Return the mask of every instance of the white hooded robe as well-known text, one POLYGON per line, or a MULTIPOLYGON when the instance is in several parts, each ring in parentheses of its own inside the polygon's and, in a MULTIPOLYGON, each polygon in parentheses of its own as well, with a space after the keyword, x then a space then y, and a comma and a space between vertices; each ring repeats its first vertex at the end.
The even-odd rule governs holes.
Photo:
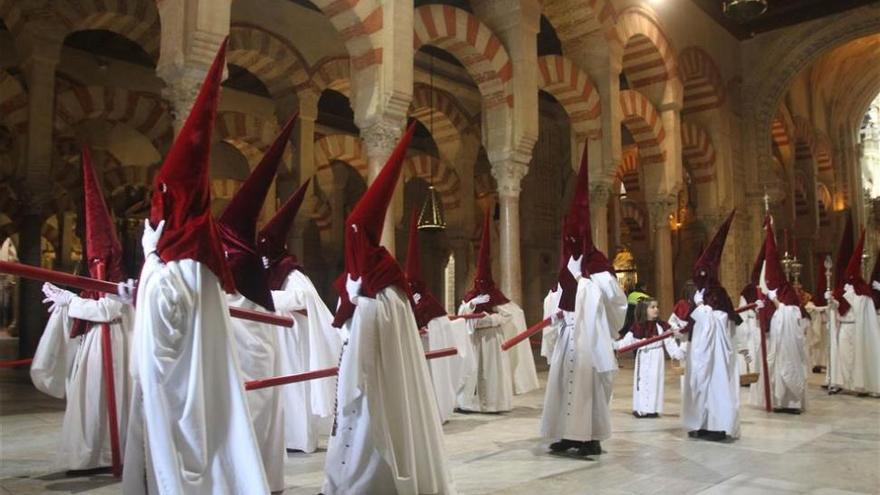
MULTIPOLYGON (((770 331, 767 337, 767 364, 769 371, 770 394, 772 408, 805 409, 808 367, 805 338, 801 323, 801 312, 798 306, 781 304, 776 308, 770 323, 770 331)), ((758 380, 751 385, 750 402, 756 406, 765 407, 763 368, 758 380)))
MULTIPOLYGON (((505 329, 511 317, 509 313, 499 313, 490 313, 481 318, 467 320, 470 342, 467 348, 466 368, 469 372, 464 378, 464 384, 458 395, 458 407, 464 411, 497 413, 510 411, 512 407, 513 386, 513 374, 511 370, 511 355, 515 348, 503 352, 500 347, 509 336, 505 329)), ((459 314, 471 314, 471 307, 466 303, 460 306, 459 314)))

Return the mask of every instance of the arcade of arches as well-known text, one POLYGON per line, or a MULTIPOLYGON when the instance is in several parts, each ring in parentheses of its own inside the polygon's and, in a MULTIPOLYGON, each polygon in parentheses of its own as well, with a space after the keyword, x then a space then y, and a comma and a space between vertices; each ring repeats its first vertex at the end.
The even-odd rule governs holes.
MULTIPOLYGON (((632 273, 669 309, 702 245, 732 207, 738 211, 723 259, 722 281, 733 294, 743 287, 759 245, 765 202, 802 262, 801 282, 811 291, 825 255, 834 251, 848 213, 876 239, 880 165, 878 108, 868 111, 880 88, 880 4, 867 5, 738 40, 691 1, 593 0, 447 0, 427 1, 229 0, 0 0, 0 241, 7 240, 1 255, 73 272, 81 256, 79 146, 89 145, 136 272, 141 222, 148 208, 151 178, 171 142, 221 39, 229 37, 228 68, 217 123, 212 158, 214 207, 219 212, 256 163, 285 119, 298 111, 299 120, 265 213, 269 215, 305 178, 316 177, 290 241, 331 308, 335 297, 329 283, 341 271, 342 221, 383 164, 409 118, 420 122, 383 240, 400 257, 404 256, 408 213, 422 204, 430 184, 438 191, 448 224, 446 231, 422 235, 425 276, 436 294, 452 307, 471 282, 480 218, 485 210, 494 215, 495 276, 508 296, 522 304, 531 322, 539 317, 543 295, 555 283, 561 217, 584 146, 590 161, 593 235, 601 249, 632 261, 632 273)), ((38 286, 19 282, 14 318, 22 353, 31 353, 41 332, 38 286)))

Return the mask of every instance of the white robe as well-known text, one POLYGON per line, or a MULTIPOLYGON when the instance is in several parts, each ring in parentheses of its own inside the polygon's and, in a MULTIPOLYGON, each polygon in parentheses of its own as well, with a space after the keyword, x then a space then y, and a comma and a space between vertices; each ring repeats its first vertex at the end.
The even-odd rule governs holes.
MULTIPOLYGON (((510 364, 513 380, 514 394, 518 395, 527 393, 539 388, 539 384, 533 355, 530 340, 526 339, 507 351, 510 356, 510 364)), ((527 328, 524 312, 518 305, 512 302, 508 302, 494 308, 498 313, 506 317, 503 324, 505 339, 510 339, 527 328)))
POLYGON ((844 296, 851 306, 849 312, 841 318, 837 346, 837 380, 831 384, 847 390, 861 393, 880 394, 880 326, 873 301, 870 296, 861 296, 850 290, 845 290, 844 296))
POLYGON ((828 347, 828 323, 827 306, 819 307, 809 301, 804 307, 810 316, 810 324, 807 336, 809 355, 809 367, 827 367, 829 350, 828 347))
MULTIPOLYGON (((781 304, 776 308, 770 323, 770 331, 767 337, 767 362, 771 395, 771 408, 805 409, 808 367, 805 337, 803 331, 800 308, 796 306, 781 304)), ((751 385, 750 402, 756 406, 765 407, 763 368, 758 380, 751 385)))
POLYGON ((426 339, 427 343, 426 350, 436 350, 451 347, 458 349, 458 354, 450 357, 431 360, 429 365, 441 422, 445 423, 451 416, 456 406, 457 396, 464 386, 466 377, 470 376, 474 371, 471 367, 474 363, 469 354, 471 350, 470 331, 467 321, 463 320, 451 320, 445 315, 434 318, 428 322, 426 339))
MULTIPOLYGON (((246 397, 270 490, 274 492, 284 490, 284 462, 286 458, 284 424, 284 419, 281 399, 282 387, 271 387, 256 390, 246 391, 246 397)), ((282 369, 277 351, 279 343, 277 326, 236 318, 231 318, 231 327, 235 349, 240 367, 241 377, 244 382, 282 375, 282 369)), ((238 293, 226 295, 229 306, 254 311, 266 312, 266 309, 238 293)), ((281 331, 294 332, 299 329, 295 326, 293 328, 281 327, 281 331)))
POLYGON ((702 429, 713 431, 724 431, 728 436, 739 438, 739 375, 736 369, 736 358, 732 341, 733 323, 729 321, 727 313, 715 310, 703 303, 692 312, 691 317, 694 321, 690 343, 688 347, 686 370, 682 398, 682 424, 687 431, 694 431, 702 429))
POLYGON ((227 303, 216 276, 204 265, 191 259, 163 264, 154 254, 147 258, 141 273, 131 353, 133 394, 126 448, 122 490, 126 495, 143 493, 174 494, 257 494, 269 492, 260 452, 255 436, 234 346, 227 303))
POLYGON ((31 369, 31 376, 36 387, 47 394, 67 399, 56 463, 60 467, 71 470, 93 469, 112 465, 112 460, 106 391, 103 375, 102 324, 92 325, 85 334, 72 339, 68 337, 75 317, 97 323, 109 323, 113 364, 113 374, 120 447, 120 454, 124 451, 125 433, 127 427, 131 388, 128 370, 133 311, 131 306, 107 297, 96 300, 73 297, 68 306, 56 309, 50 317, 37 349, 31 369))
POLYGON ((554 327, 559 333, 554 346, 548 378, 540 429, 542 437, 553 440, 564 439, 577 441, 606 440, 611 436, 611 411, 610 407, 613 379, 617 369, 617 362, 613 347, 626 312, 626 299, 615 278, 606 272, 579 279, 574 313, 566 313, 564 318, 554 327))
POLYGON ((455 493, 448 471, 442 431, 428 371, 410 303, 402 291, 393 286, 381 290, 375 298, 359 297, 353 317, 343 326, 344 348, 340 365, 335 434, 330 438, 325 467, 325 479, 322 491, 325 495, 348 494, 444 494, 455 493))
MULTIPOLYGON (((509 327, 508 321, 512 316, 499 311, 478 319, 467 320, 470 340, 466 368, 469 372, 464 378, 464 383, 458 395, 458 407, 463 410, 477 412, 505 412, 512 410, 513 382, 513 374, 511 370, 511 352, 501 351, 501 346, 508 337, 505 327, 509 327)), ((459 309, 459 314, 466 314, 472 312, 468 304, 462 304, 459 309)))
MULTIPOLYGON (((294 319, 296 323, 293 328, 275 327, 278 338, 277 352, 280 364, 280 374, 288 375, 338 366, 341 348, 341 341, 338 330, 332 326, 333 316, 321 299, 309 278, 300 271, 296 270, 289 274, 281 290, 272 292, 275 306, 277 311, 294 319), (297 310, 305 310, 307 315, 300 314, 297 310)), ((329 434, 335 407, 336 377, 329 377, 320 379, 280 386, 284 415, 285 444, 287 449, 311 453, 317 449, 319 435, 329 434)))
MULTIPOLYGON (((647 345, 636 350, 635 365, 633 376, 633 401, 632 410, 640 415, 656 413, 663 413, 665 373, 665 362, 664 349, 673 360, 684 360, 687 343, 678 344, 674 338, 670 337, 660 341, 647 345)), ((618 343, 619 347, 627 346, 644 340, 635 337, 632 332, 628 332, 618 343)), ((665 332, 660 325, 656 325, 658 334, 665 332)))
MULTIPOLYGON (((742 319, 742 323, 736 327, 734 340, 737 353, 737 360, 738 374, 742 376, 744 374, 757 372, 757 366, 761 359, 759 325, 757 317, 757 313, 753 308, 739 313, 742 319)), ((740 307, 745 306, 747 302, 744 297, 740 297, 739 302, 740 307)))
MULTIPOLYGON (((549 366, 552 356, 560 331, 556 326, 549 325, 543 329, 540 355, 546 359, 549 366)), ((561 290, 552 291, 551 289, 545 297, 543 304, 543 319, 547 318, 558 311, 559 298, 561 297, 561 290)))

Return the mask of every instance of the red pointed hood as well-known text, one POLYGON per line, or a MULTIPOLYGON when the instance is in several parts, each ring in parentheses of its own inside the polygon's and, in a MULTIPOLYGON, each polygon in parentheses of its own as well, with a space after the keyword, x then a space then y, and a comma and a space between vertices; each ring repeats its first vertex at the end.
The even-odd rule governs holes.
POLYGON ((722 255, 727 236, 736 210, 734 209, 718 229, 714 237, 698 259, 694 266, 692 278, 697 288, 702 289, 709 287, 721 286, 719 275, 719 269, 722 255))
POLYGON ((880 282, 880 251, 875 256, 875 260, 870 280, 869 279, 868 284, 872 286, 871 294, 875 304, 875 308, 880 307, 880 291, 873 289, 873 282, 880 282))
POLYGON ((121 281, 125 278, 122 266, 122 246, 116 234, 116 228, 103 196, 102 191, 92 164, 89 149, 84 146, 81 153, 84 208, 85 240, 85 254, 91 276, 115 282, 121 281), (97 261, 103 264, 103 276, 99 275, 96 265, 97 261))
POLYGON ((257 251, 263 259, 264 266, 269 270, 269 286, 271 290, 281 290, 289 274, 295 270, 301 270, 301 266, 295 256, 288 251, 287 246, 288 235, 308 189, 311 179, 307 179, 276 213, 272 218, 257 234, 257 251))
MULTIPOLYGON (((758 254, 753 266, 749 282, 743 289, 740 294, 747 304, 754 303, 759 297, 758 288, 762 271, 764 266, 765 254, 765 247, 763 244, 760 250, 759 248, 758 254)), ((770 219, 769 215, 765 217, 763 228, 766 232, 770 225, 770 219)))
POLYGON ((267 310, 274 311, 274 305, 269 287, 268 274, 256 249, 256 227, 263 204, 274 180, 296 118, 295 114, 282 129, 257 165, 233 197, 218 220, 219 228, 227 262, 232 272, 237 290, 247 299, 258 304, 267 310))
POLYGON ((491 214, 487 211, 484 218, 481 241, 477 262, 477 268, 473 285, 470 291, 465 294, 464 300, 468 301, 481 294, 486 294, 490 296, 490 301, 476 306, 475 312, 494 312, 494 307, 509 302, 509 300, 496 285, 492 274, 491 243, 491 214))
POLYGON ((765 258, 762 285, 769 290, 776 290, 779 302, 786 305, 799 306, 800 300, 795 290, 786 277, 783 269, 775 240, 775 237, 772 225, 767 225, 764 247, 765 258))
POLYGON ((224 67, 227 42, 224 40, 211 67, 208 72, 186 121, 154 179, 154 187, 151 205, 150 221, 154 228, 164 219, 165 226, 156 251, 163 261, 168 262, 189 259, 205 264, 218 278, 220 284, 227 293, 235 290, 233 278, 224 258, 221 241, 210 210, 211 199, 209 173, 210 151, 221 81, 224 67))
POLYGON ((590 205, 589 182, 588 148, 585 144, 578 176, 575 198, 571 207, 573 212, 575 208, 580 212, 573 218, 580 227, 580 235, 582 243, 581 251, 583 255, 582 264, 582 275, 587 276, 597 273, 607 272, 614 274, 614 269, 606 254, 597 249, 593 241, 590 205))
POLYGON ((849 261, 852 256, 854 248, 854 227, 851 211, 847 216, 844 226, 844 231, 836 254, 833 277, 834 288, 833 289, 833 296, 839 304, 838 311, 842 316, 849 312, 850 306, 847 300, 843 297, 845 280, 846 268, 849 261))
MULTIPOLYGON (((567 214, 563 217, 562 226, 559 268, 557 280, 562 290, 559 301, 558 307, 566 311, 574 311, 575 298, 577 289, 577 281, 569 271, 567 265, 571 257, 580 257, 584 251, 584 237, 590 235, 589 182, 588 157, 588 150, 585 146, 575 185, 575 190, 567 214)), ((582 269, 587 264, 586 260, 582 260, 582 269)))
POLYGON ((446 310, 432 294, 425 283, 421 275, 420 252, 417 224, 418 226, 419 211, 414 209, 411 219, 406 264, 406 275, 410 291, 413 296, 412 302, 418 328, 424 328, 432 319, 447 315, 446 310), (414 302, 418 293, 418 303, 414 302))
POLYGON ((335 327, 341 327, 354 313, 354 307, 349 300, 345 287, 347 275, 362 279, 361 292, 368 297, 373 297, 384 288, 394 285, 408 292, 404 273, 393 257, 380 243, 385 216, 401 173, 404 159, 415 129, 415 120, 405 132, 378 175, 370 185, 346 220, 345 227, 345 244, 344 248, 345 270, 334 283, 341 301, 333 323, 335 327))
POLYGON ((844 283, 852 285, 856 294, 863 296, 872 296, 871 286, 867 284, 861 273, 861 268, 865 237, 865 232, 862 228, 861 234, 847 266, 844 278, 844 283))

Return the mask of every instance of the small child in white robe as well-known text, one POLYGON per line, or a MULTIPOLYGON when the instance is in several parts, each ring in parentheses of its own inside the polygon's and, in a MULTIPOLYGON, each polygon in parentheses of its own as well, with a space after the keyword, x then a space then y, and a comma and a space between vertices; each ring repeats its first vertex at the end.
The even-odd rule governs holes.
MULTIPOLYGON (((672 337, 647 345, 636 350, 635 369, 633 376, 633 415, 638 418, 657 418, 663 411, 665 368, 664 348, 672 359, 681 360, 685 357, 687 343, 677 343, 672 337)), ((659 308, 656 298, 643 298, 638 301, 635 311, 635 322, 623 338, 613 343, 615 349, 633 344, 662 333, 672 328, 669 324, 659 319, 659 308)))

